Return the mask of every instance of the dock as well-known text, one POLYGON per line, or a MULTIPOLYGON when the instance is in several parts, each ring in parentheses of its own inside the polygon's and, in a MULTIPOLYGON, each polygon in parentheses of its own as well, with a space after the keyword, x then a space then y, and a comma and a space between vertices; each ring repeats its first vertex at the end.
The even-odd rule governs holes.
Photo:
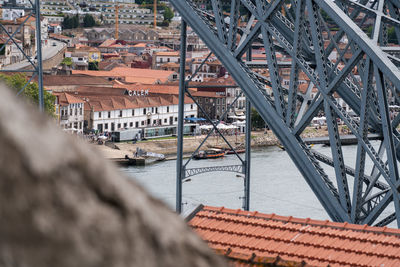
MULTIPOLYGON (((330 145, 329 135, 324 137, 306 138, 303 141, 307 144, 319 144, 330 145)), ((353 145, 358 143, 357 138, 353 135, 342 135, 340 136, 341 144, 344 145, 353 145)), ((381 135, 377 134, 368 134, 368 139, 371 140, 381 140, 383 139, 381 135)))

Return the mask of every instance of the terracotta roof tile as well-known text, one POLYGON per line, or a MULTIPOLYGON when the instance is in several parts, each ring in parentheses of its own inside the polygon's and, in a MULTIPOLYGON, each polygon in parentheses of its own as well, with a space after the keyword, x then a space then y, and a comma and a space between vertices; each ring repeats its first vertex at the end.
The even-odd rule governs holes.
POLYGON ((125 81, 131 83, 145 83, 152 84, 158 81, 163 82, 167 82, 168 80, 175 72, 171 71, 158 70, 146 69, 135 68, 123 67, 116 67, 109 71, 103 71, 81 70, 73 70, 71 73, 76 74, 101 77, 121 77, 125 78, 125 81))
MULTIPOLYGON (((310 266, 400 266, 400 230, 343 223, 304 219, 252 212, 213 207, 204 207, 189 221, 189 225, 220 254, 225 254, 238 266, 256 266, 254 259, 267 261, 278 257, 288 264, 289 262, 299 264, 304 261, 310 266)), ((283 266, 297 266, 295 265, 279 265, 283 266)))

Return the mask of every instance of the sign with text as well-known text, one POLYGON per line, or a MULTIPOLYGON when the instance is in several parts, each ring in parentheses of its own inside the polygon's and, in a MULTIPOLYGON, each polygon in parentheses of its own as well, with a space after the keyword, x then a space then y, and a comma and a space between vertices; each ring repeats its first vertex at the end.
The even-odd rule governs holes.
POLYGON ((126 94, 130 96, 148 96, 149 94, 149 90, 126 90, 126 94))

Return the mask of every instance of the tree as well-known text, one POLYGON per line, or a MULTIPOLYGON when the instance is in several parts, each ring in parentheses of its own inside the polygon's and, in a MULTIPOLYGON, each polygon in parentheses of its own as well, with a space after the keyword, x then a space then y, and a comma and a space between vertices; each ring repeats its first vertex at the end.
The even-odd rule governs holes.
MULTIPOLYGON (((4 81, 9 87, 17 93, 24 87, 27 81, 27 77, 23 74, 19 74, 9 75, 0 74, 0 80, 4 81)), ((39 97, 39 88, 36 82, 32 82, 28 84, 22 93, 28 101, 33 103, 38 104, 39 100, 38 95, 39 97)), ((44 107, 46 112, 51 115, 54 115, 55 109, 55 101, 56 97, 50 93, 44 90, 44 107)))
POLYGON ((62 23, 62 27, 65 29, 72 29, 72 22, 69 16, 65 16, 63 21, 62 23))
POLYGON ((168 7, 166 7, 164 11, 164 20, 170 22, 171 22, 171 21, 174 16, 174 14, 172 10, 168 7))
POLYGON ((86 27, 91 27, 95 26, 96 23, 95 20, 92 15, 88 14, 86 14, 83 20, 83 26, 86 27))
POLYGON ((252 128, 264 128, 266 125, 265 121, 264 121, 255 108, 252 108, 251 111, 251 124, 252 128))
POLYGON ((71 66, 72 66, 73 62, 71 57, 65 57, 61 63, 62 65, 71 66))
POLYGON ((73 24, 73 28, 75 28, 79 27, 79 17, 77 13, 75 16, 73 16, 72 20, 73 24))

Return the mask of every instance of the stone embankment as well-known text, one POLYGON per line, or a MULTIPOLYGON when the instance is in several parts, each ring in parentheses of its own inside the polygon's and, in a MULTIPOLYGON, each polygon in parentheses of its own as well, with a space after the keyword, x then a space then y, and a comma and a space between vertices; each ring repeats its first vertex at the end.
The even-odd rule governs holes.
MULTIPOLYGON (((100 145, 102 146, 96 145, 96 146, 106 158, 123 158, 127 155, 131 156, 135 152, 137 147, 151 152, 164 154, 168 158, 173 159, 176 157, 177 143, 177 138, 171 138, 169 139, 163 139, 142 141, 135 144, 126 142, 120 143, 115 143, 118 149, 113 149, 108 146, 100 145)), ((251 137, 251 145, 253 148, 257 148, 278 145, 280 143, 277 137, 269 130, 267 131, 253 131, 251 137)), ((195 151, 195 150, 201 143, 205 136, 185 137, 184 140, 184 154, 189 154, 195 151)), ((228 148, 228 146, 220 136, 212 136, 203 144, 202 149, 206 149, 208 147, 219 147, 228 148)), ((319 129, 309 127, 303 132, 302 137, 307 138, 326 136, 328 135, 326 127, 319 129)), ((245 139, 244 135, 234 136, 226 136, 226 139, 230 142, 232 146, 237 147, 243 146, 245 139)))

